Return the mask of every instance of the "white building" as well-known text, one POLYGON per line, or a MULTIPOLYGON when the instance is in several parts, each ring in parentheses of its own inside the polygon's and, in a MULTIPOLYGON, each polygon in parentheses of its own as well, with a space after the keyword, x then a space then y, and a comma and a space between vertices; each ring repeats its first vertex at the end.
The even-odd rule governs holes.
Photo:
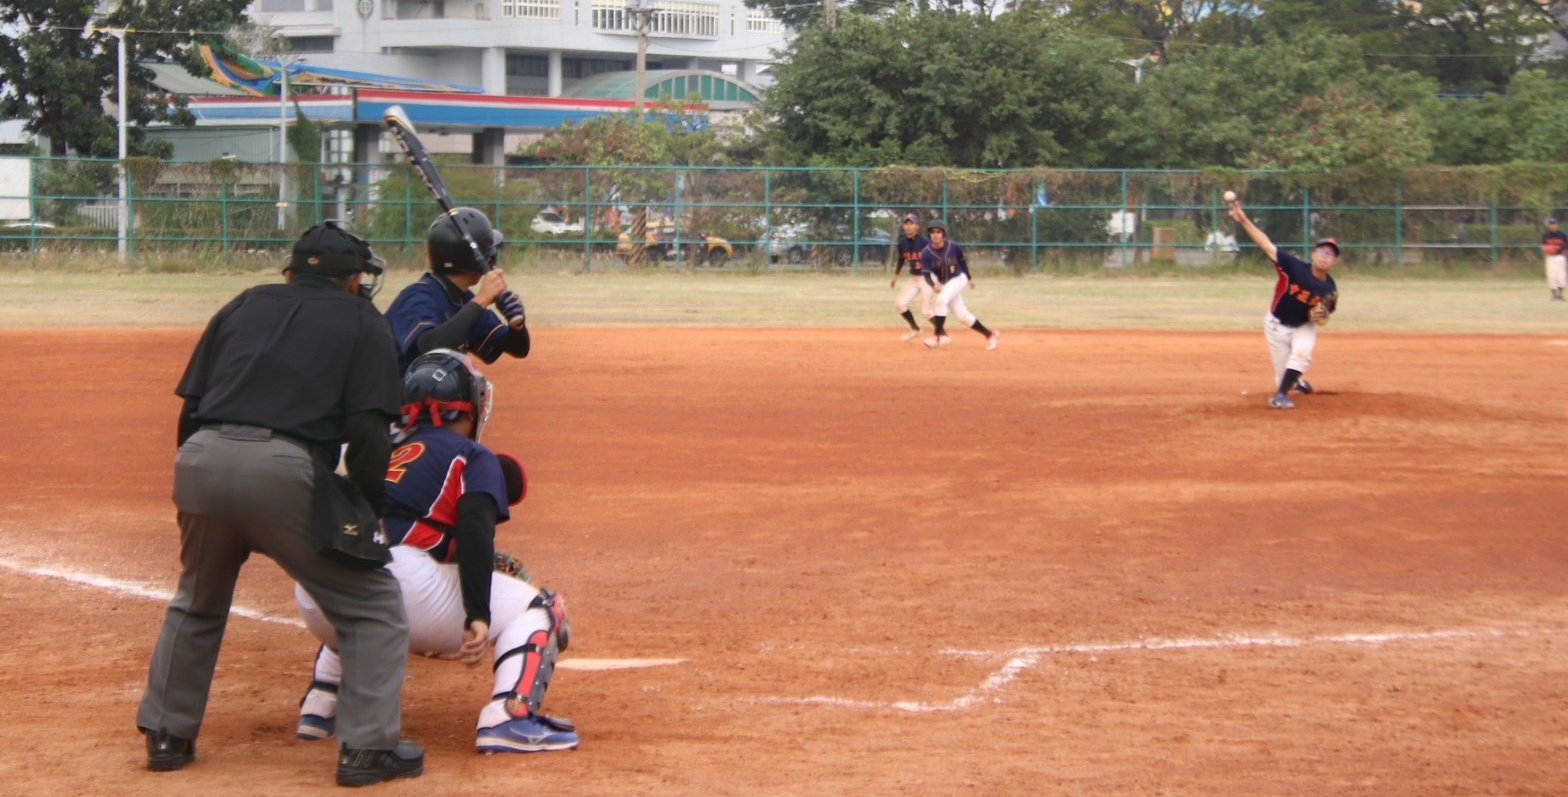
MULTIPOLYGON (((257 0, 247 12, 259 24, 271 28, 291 42, 293 53, 319 66, 422 78, 483 88, 485 94, 560 97, 580 81, 607 72, 635 70, 638 39, 626 0, 257 0)), ((762 11, 748 9, 741 0, 657 0, 648 39, 647 69, 710 70, 759 87, 771 82, 766 73, 772 50, 784 46, 787 35, 779 22, 762 11)))

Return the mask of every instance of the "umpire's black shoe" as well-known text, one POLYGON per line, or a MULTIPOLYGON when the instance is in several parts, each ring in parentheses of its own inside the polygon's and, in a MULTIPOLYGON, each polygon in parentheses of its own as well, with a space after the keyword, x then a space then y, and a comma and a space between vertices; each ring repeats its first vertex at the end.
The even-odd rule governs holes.
POLYGON ((341 747, 336 778, 339 786, 364 786, 398 778, 415 778, 423 773, 424 751, 420 745, 409 741, 400 741, 393 750, 359 750, 341 747))
POLYGON ((147 765, 148 771, 174 771, 193 761, 195 757, 194 741, 175 736, 163 730, 156 731, 142 729, 146 739, 148 761, 147 765))

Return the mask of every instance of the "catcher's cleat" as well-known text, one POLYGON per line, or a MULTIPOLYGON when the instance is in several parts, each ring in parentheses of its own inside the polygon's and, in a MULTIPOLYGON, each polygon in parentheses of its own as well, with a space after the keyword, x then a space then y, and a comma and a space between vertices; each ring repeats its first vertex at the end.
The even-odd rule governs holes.
POLYGON ((341 748, 336 777, 339 786, 364 786, 398 778, 413 778, 423 774, 424 751, 418 744, 401 740, 393 750, 372 750, 341 748))
POLYGON ((335 732, 335 717, 325 717, 313 714, 302 714, 299 718, 296 733, 296 738, 305 741, 317 741, 331 738, 335 732))
POLYGON ((920 336, 920 329, 911 329, 903 334, 900 339, 904 342, 909 342, 920 336))
POLYGON ((1283 393, 1277 393, 1269 400, 1269 406, 1274 409, 1284 410, 1296 408, 1294 402, 1283 393))
POLYGON ((568 720, 548 717, 536 714, 528 717, 512 719, 495 726, 477 731, 476 750, 483 753, 519 753, 553 751, 576 749, 580 741, 573 724, 568 720))
POLYGON ((152 771, 176 771, 194 760, 195 756, 194 742, 161 730, 155 731, 142 729, 146 738, 147 758, 147 770, 152 771))
POLYGON ((999 347, 1000 341, 1000 336, 998 331, 993 331, 988 338, 987 346, 984 348, 988 351, 995 350, 999 347))
POLYGON ((1293 387, 1292 391, 1303 394, 1312 394, 1314 390, 1311 384, 1307 381, 1303 379, 1299 379, 1293 387))

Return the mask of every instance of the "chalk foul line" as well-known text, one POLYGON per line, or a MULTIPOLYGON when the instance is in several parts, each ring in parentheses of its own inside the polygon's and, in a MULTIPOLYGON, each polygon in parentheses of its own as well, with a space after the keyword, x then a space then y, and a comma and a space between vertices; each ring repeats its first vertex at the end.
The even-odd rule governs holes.
MULTIPOLYGON (((168 588, 155 586, 147 582, 130 581, 77 570, 37 565, 0 557, 0 569, 26 576, 53 579, 117 594, 146 599, 166 604, 173 595, 168 588)), ((685 659, 665 658, 581 659, 562 658, 556 665, 557 669, 587 671, 603 671, 665 666, 683 663, 685 659)), ((261 622, 286 626, 303 630, 305 626, 299 618, 274 616, 262 611, 239 605, 232 605, 230 611, 231 615, 261 622)))

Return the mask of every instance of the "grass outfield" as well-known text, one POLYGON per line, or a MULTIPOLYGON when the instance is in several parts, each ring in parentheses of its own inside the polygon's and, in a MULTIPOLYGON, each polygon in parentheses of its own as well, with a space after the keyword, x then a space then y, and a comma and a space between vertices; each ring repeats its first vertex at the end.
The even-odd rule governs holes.
MULTIPOLYGON (((889 275, 750 274, 738 273, 575 274, 532 273, 512 279, 527 301, 532 326, 714 326, 902 328, 891 306, 896 293, 888 287, 889 275)), ((965 295, 971 310, 992 328, 1234 330, 1258 330, 1274 282, 1272 272, 1260 269, 1256 276, 1043 276, 979 275, 977 287, 965 295)), ((0 269, 0 328, 143 326, 199 326, 239 290, 280 279, 274 271, 222 275, 75 273, 61 269, 0 269)), ((1568 333, 1568 302, 1551 302, 1543 279, 1519 277, 1444 279, 1341 274, 1342 300, 1333 329, 1386 332, 1546 334, 1568 333)), ((376 304, 384 309, 400 288, 420 275, 407 271, 391 274, 376 304)))

